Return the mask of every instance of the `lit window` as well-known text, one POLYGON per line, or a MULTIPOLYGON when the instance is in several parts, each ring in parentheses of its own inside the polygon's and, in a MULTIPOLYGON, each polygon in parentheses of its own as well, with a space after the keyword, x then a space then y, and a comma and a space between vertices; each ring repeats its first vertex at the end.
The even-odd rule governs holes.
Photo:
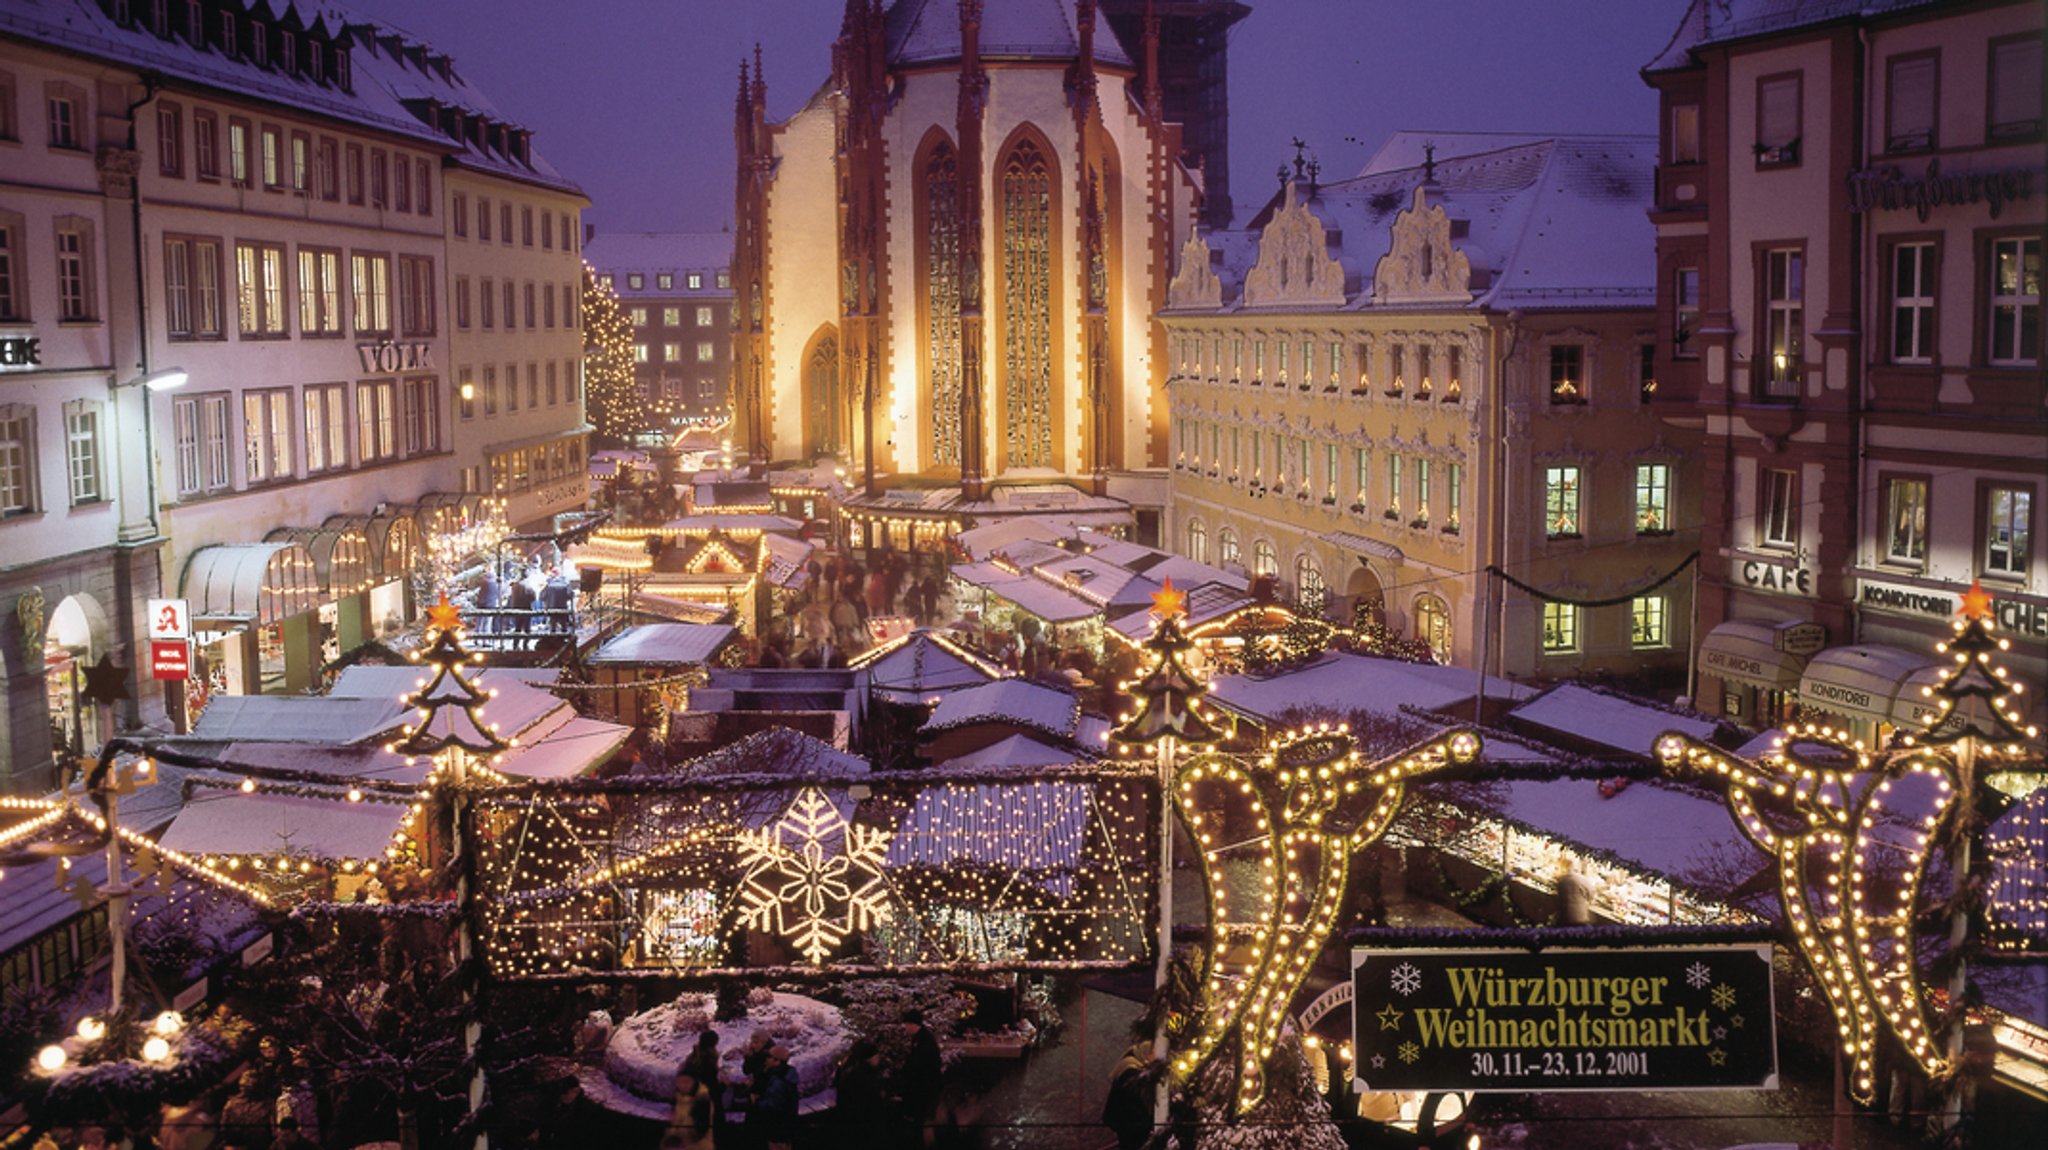
POLYGON ((1542 605, 1542 651, 1546 654, 1572 653, 1579 650, 1579 608, 1571 604, 1545 601, 1542 605))
POLYGON ((1581 535, 1580 468, 1573 466, 1545 468, 1545 533, 1548 538, 1575 538, 1581 535))
POLYGON ((1928 505, 1928 484, 1924 479, 1908 478, 1892 478, 1886 482, 1886 545, 1885 556, 1888 561, 1918 565, 1924 561, 1926 553, 1926 524, 1928 505))

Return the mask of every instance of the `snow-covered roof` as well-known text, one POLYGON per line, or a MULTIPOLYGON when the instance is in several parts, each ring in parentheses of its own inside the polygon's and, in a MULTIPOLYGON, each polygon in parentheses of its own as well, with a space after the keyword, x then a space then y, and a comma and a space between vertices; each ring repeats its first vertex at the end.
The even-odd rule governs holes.
POLYGON ((158 841, 165 847, 195 856, 287 854, 322 860, 381 860, 410 813, 411 804, 370 799, 359 802, 288 794, 208 788, 197 791, 158 841))
POLYGON ((963 861, 1018 870, 1049 872, 1038 879, 1046 889, 1062 897, 1072 894, 1074 870, 1079 866, 1088 835, 1088 785, 1068 782, 1038 782, 1021 784, 985 784, 970 786, 935 786, 922 789, 889 842, 886 865, 894 867, 921 865, 940 867, 963 861))
MULTIPOLYGON (((1436 146, 1429 200, 1453 220, 1453 243, 1472 265, 1471 308, 1649 307, 1654 297, 1654 229, 1647 216, 1657 155, 1654 135, 1444 133, 1408 131, 1396 133, 1358 176, 1316 186, 1305 203, 1327 230, 1330 254, 1344 267, 1347 311, 1375 307, 1373 276, 1390 248, 1395 217, 1413 206, 1415 193, 1431 174, 1421 161, 1424 145, 1436 146)), ((1217 269, 1226 286, 1225 312, 1244 307, 1238 286, 1260 253, 1256 238, 1280 202, 1277 198, 1249 220, 1252 242, 1220 245, 1224 265, 1217 269)))
POLYGON ((522 779, 547 780, 575 778, 586 774, 605 763, 633 732, 631 727, 576 715, 533 742, 525 742, 503 753, 491 766, 499 772, 522 779))
POLYGON ((590 664, 681 665, 705 663, 734 636, 735 628, 726 624, 662 623, 633 626, 620 632, 604 643, 589 659, 590 664))
POLYGON ((1788 31, 1852 17, 1865 18, 1933 6, 1942 0, 1694 0, 1667 46, 1642 70, 1652 72, 1681 69, 1696 63, 1692 53, 1707 45, 1788 31))
POLYGON ((1021 768, 1072 764, 1081 759, 1074 751, 1061 749, 1025 734, 1015 734, 982 748, 957 756, 937 765, 941 769, 1021 768))
POLYGON ((1649 760, 1654 758, 1654 742, 1664 732, 1677 731, 1706 742, 1718 726, 1712 721, 1673 713, 1667 709, 1573 684, 1563 684, 1514 709, 1507 716, 1518 723, 1618 750, 1649 760))
MULTIPOLYGON (((984 59, 1047 59, 1072 61, 1079 56, 1079 33, 1071 0, 1000 0, 983 8, 978 47, 984 59)), ((940 63, 961 58, 959 0, 895 0, 885 15, 886 59, 891 66, 940 63)), ((1094 53, 1097 63, 1130 68, 1133 62, 1105 20, 1098 17, 1094 33, 1094 53)))
MULTIPOLYGON (((346 744, 377 738, 401 725, 405 712, 394 693, 363 697, 247 696, 215 695, 192 726, 191 738, 217 742, 253 741, 346 744)), ((406 673, 408 685, 419 672, 412 668, 392 668, 406 673)))
MULTIPOLYGON (((679 297, 731 298, 732 286, 718 287, 717 273, 728 270, 735 240, 729 231, 712 232, 597 232, 583 246, 583 258, 597 273, 614 275, 613 289, 622 300, 644 297, 679 297), (644 275, 641 288, 633 288, 626 276, 635 273, 644 275), (687 276, 694 272, 700 276, 698 287, 691 289, 687 276), (663 273, 675 277, 665 289, 657 277, 663 273)), ((717 447, 716 436, 700 449, 717 447)))
POLYGON ((1512 779, 1499 782, 1500 812, 1525 825, 1581 845, 1605 851, 1660 874, 1724 892, 1726 883, 1711 881, 1708 864, 1715 854, 1753 859, 1760 867, 1766 859, 1742 834, 1720 799, 1655 782, 1635 782, 1603 796, 1599 779, 1567 778, 1546 780, 1512 779))
POLYGON ((1002 668, 921 628, 888 643, 870 649, 850 662, 850 667, 867 669, 872 690, 892 701, 913 702, 938 693, 977 685, 1008 676, 1002 668))
POLYGON ((948 693, 939 703, 921 730, 926 735, 986 723, 1008 723, 1031 727, 1064 739, 1075 735, 1080 712, 1078 700, 1069 693, 1023 679, 1005 679, 948 693))
MULTIPOLYGON (((1436 712, 1476 698, 1479 686, 1477 673, 1467 669, 1333 652, 1310 665, 1264 678, 1242 675, 1220 675, 1212 684, 1208 698, 1217 706, 1268 725, 1292 709, 1323 709, 1343 714, 1357 709, 1393 716, 1404 706, 1436 712)), ((1532 688, 1487 676, 1487 697, 1508 700, 1526 700, 1536 693, 1532 688)))

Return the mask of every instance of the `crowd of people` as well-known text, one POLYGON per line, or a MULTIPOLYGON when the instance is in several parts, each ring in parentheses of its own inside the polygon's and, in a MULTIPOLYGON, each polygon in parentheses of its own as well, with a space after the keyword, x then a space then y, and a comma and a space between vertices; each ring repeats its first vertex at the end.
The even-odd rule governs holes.
MULTIPOLYGON (((788 1048, 762 1029, 752 1033, 734 1068, 722 1067, 716 1031, 706 1030, 676 1070, 672 1114, 661 1144, 663 1150, 790 1150, 797 1138, 804 1094, 788 1048)), ((832 1081, 831 1144, 838 1150, 882 1150, 923 1145, 937 1108, 943 1072, 939 1042, 920 1011, 910 1010, 902 1018, 905 1053, 900 1066, 884 1066, 883 1045, 870 1036, 857 1039, 836 1063, 832 1081)))

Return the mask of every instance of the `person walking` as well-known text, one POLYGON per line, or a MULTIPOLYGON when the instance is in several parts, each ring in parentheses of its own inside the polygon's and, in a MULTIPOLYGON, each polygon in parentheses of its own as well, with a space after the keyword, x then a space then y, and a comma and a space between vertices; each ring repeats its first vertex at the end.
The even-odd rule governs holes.
POLYGON ((796 1073, 789 1063, 790 1053, 786 1047, 778 1044, 770 1047, 757 1088, 755 1109, 749 1119, 749 1124, 759 1122, 761 1138, 767 1150, 791 1150, 797 1123, 800 1089, 796 1073))

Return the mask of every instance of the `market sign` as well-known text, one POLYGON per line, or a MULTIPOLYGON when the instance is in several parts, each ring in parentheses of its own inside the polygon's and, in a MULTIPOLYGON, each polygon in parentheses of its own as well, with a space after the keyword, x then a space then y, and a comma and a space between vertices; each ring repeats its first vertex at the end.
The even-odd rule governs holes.
POLYGON ((1549 950, 1353 950, 1355 1089, 1362 1091, 1545 1092, 1607 1090, 1777 1089, 1771 949, 1766 945, 1667 949, 1549 950))

